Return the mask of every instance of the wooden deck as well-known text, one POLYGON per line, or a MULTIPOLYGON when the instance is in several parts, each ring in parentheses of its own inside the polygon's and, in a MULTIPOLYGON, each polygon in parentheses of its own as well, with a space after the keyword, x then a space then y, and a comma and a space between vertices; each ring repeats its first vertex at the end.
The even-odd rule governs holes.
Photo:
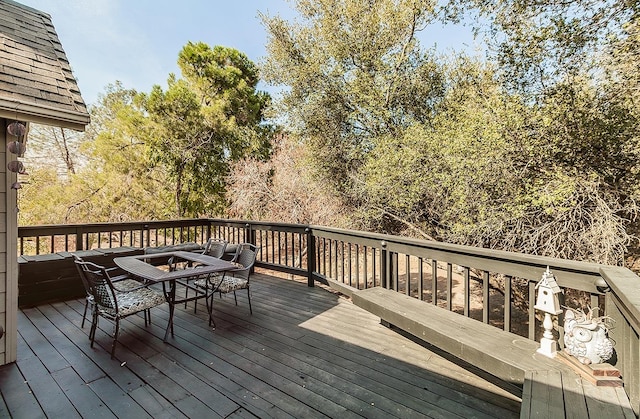
POLYGON ((168 313, 166 305, 152 310, 152 326, 145 328, 142 315, 124 321, 115 360, 109 358, 111 323, 101 320, 94 348, 89 348, 88 327, 80 328, 84 300, 75 300, 26 309, 19 313, 18 362, 0 368, 0 417, 30 418, 87 417, 159 418, 200 417, 283 417, 302 418, 325 417, 380 417, 500 418, 519 417, 520 398, 501 388, 515 389, 485 379, 411 340, 379 324, 379 319, 352 304, 348 299, 320 287, 308 288, 305 283, 256 274, 252 278, 253 315, 249 314, 245 291, 238 294, 239 306, 234 306, 232 295, 216 300, 214 314, 219 327, 213 332, 208 326, 203 302, 195 315, 192 307, 176 309, 175 336, 168 344, 162 341, 168 313))

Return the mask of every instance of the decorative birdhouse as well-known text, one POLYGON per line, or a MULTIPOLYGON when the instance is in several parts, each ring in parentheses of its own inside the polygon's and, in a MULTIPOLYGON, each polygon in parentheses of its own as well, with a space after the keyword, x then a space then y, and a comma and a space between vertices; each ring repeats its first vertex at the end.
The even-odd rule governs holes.
POLYGON ((536 303, 534 308, 543 312, 556 315, 562 313, 563 311, 560 306, 558 295, 562 290, 558 285, 555 277, 547 267, 546 273, 544 271, 542 278, 535 287, 538 290, 536 303))

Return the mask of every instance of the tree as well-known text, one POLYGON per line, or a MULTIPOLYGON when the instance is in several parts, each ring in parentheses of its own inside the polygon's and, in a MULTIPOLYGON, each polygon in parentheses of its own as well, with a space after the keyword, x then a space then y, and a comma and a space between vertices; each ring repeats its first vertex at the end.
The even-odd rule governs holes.
POLYGON ((433 2, 424 0, 375 0, 371 1, 299 0, 294 2, 302 19, 301 23, 293 24, 276 17, 261 16, 269 34, 268 55, 263 70, 263 76, 267 82, 288 86, 277 109, 281 116, 287 118, 293 137, 302 139, 312 151, 318 173, 324 177, 327 184, 346 195, 353 188, 349 177, 357 171, 373 144, 373 139, 383 135, 398 136, 415 122, 427 123, 432 116, 434 107, 442 96, 444 87, 441 71, 433 56, 420 50, 416 35, 432 18, 433 2))
POLYGON ((598 66, 600 58, 598 52, 606 49, 611 37, 619 35, 626 24, 637 18, 638 4, 636 0, 579 0, 567 2, 549 0, 535 1, 501 0, 497 1, 477 0, 451 0, 444 5, 446 21, 456 21, 463 16, 475 13, 481 18, 476 24, 476 32, 485 33, 493 54, 489 56, 497 62, 497 66, 501 71, 503 84, 519 93, 536 97, 559 82, 567 82, 576 76, 583 77, 598 66))
POLYGON ((178 63, 182 71, 183 79, 170 75, 166 92, 159 86, 154 86, 150 93, 138 95, 136 103, 145 111, 148 123, 144 128, 144 136, 152 161, 165 167, 174 185, 175 215, 179 217, 206 214, 221 214, 226 205, 224 200, 225 182, 229 162, 251 155, 261 158, 268 156, 270 140, 274 129, 263 121, 263 112, 270 99, 266 93, 256 91, 258 79, 256 68, 245 55, 233 49, 217 46, 212 49, 204 43, 188 43, 180 53, 178 63))
MULTIPOLYGON (((635 203, 626 198, 621 182, 615 183, 616 169, 590 161, 594 151, 581 149, 573 137, 579 136, 558 129, 555 123, 586 130, 586 125, 591 125, 593 134, 611 118, 604 108, 590 111, 595 104, 585 96, 584 101, 574 98, 572 109, 558 105, 540 108, 528 105, 522 98, 508 94, 493 77, 494 72, 483 63, 460 59, 448 71, 450 88, 430 126, 416 125, 399 138, 382 138, 368 157, 361 179, 362 194, 367 197, 367 205, 361 208, 361 214, 379 229, 391 227, 409 234, 456 243, 543 255, 593 261, 600 263, 621 263, 630 240, 624 215, 635 211, 635 203)), ((588 89, 578 86, 575 91, 586 95, 588 89)))
POLYGON ((76 173, 79 163, 76 159, 78 155, 78 148, 80 143, 84 141, 84 134, 73 130, 62 128, 35 124, 31 124, 29 132, 29 138, 28 145, 29 149, 28 159, 25 161, 28 166, 47 166, 54 167, 60 176, 65 176, 76 173))
POLYGON ((307 164, 310 159, 305 155, 310 151, 301 143, 290 140, 283 134, 274 141, 274 151, 269 161, 261 161, 254 158, 246 158, 232 164, 228 181, 227 198, 229 202, 228 216, 241 219, 267 220, 292 223, 328 225, 339 227, 347 227, 349 218, 345 207, 338 196, 332 195, 322 182, 318 182, 311 174, 312 172, 307 164))
MULTIPOLYGON (((621 263, 629 238, 627 218, 634 215, 638 169, 637 114, 629 100, 616 99, 610 80, 592 72, 598 57, 589 49, 610 26, 589 32, 588 21, 573 21, 556 13, 567 4, 543 3, 534 4, 503 1, 497 4, 471 1, 460 4, 478 6, 482 14, 492 12, 490 23, 501 31, 498 53, 486 61, 474 61, 463 55, 443 63, 420 49, 414 34, 436 14, 428 3, 405 1, 344 2, 301 0, 296 2, 304 23, 290 24, 277 18, 263 18, 271 37, 265 73, 269 81, 290 86, 278 107, 291 119, 294 129, 293 140, 309 146, 317 169, 351 210, 353 221, 380 232, 402 233, 458 243, 606 263, 621 263), (521 22, 517 11, 527 12, 521 22), (531 33, 532 24, 541 34, 531 33)), ((611 74, 623 74, 620 59, 610 64, 611 74)), ((630 37, 620 37, 628 46, 630 37)))
MULTIPOLYGON (((154 168, 146 156, 143 143, 138 136, 144 116, 134 108, 133 101, 137 91, 124 89, 120 83, 107 87, 98 104, 90 109, 92 122, 82 137, 82 141, 75 150, 72 159, 84 163, 77 166, 77 171, 61 178, 53 167, 47 165, 30 169, 29 181, 19 192, 19 221, 21 225, 78 223, 90 221, 95 222, 114 222, 169 218, 171 214, 167 209, 171 201, 166 192, 166 180, 164 171, 154 168)), ((31 139, 31 144, 41 138, 36 137, 31 139)))

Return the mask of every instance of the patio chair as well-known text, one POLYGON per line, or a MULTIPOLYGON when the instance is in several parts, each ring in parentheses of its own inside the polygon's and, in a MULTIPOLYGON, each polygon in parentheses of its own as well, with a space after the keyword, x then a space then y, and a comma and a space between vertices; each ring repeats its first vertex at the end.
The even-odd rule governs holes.
MULTIPOLYGON (((93 298, 94 309, 92 311, 92 324, 89 336, 91 343, 91 347, 93 347, 99 316, 115 322, 115 328, 111 353, 112 360, 115 352, 119 330, 120 320, 127 317, 160 305, 166 302, 164 294, 152 289, 147 285, 139 283, 137 287, 127 289, 120 287, 118 282, 114 284, 106 269, 102 266, 93 263, 75 260, 75 262, 87 282, 88 289, 93 298)), ((150 323, 150 317, 148 322, 145 313, 145 327, 150 323)))
POLYGON ((225 252, 228 243, 226 240, 217 238, 210 238, 207 242, 203 251, 202 254, 207 255, 218 258, 222 258, 225 252))
MULTIPOLYGON (((84 274, 84 272, 78 264, 76 265, 79 275, 85 289, 86 295, 85 300, 85 304, 81 326, 81 328, 84 328, 88 308, 91 307, 93 314, 94 304, 94 298, 89 288, 88 281, 84 274)), ((138 280, 132 279, 129 275, 125 274, 123 275, 111 276, 112 283, 117 283, 119 289, 130 289, 138 287, 142 284, 138 280)), ((73 253, 74 261, 79 262, 85 262, 82 258, 74 254, 73 253)), ((150 320, 150 312, 146 311, 145 314, 145 321, 147 321, 147 316, 149 316, 149 322, 150 320)), ((106 272, 112 272, 118 268, 106 268, 106 272)))
POLYGON ((248 243, 238 244, 238 255, 235 259, 238 269, 230 271, 226 271, 221 275, 217 277, 210 276, 205 278, 200 278, 195 281, 194 285, 206 291, 206 301, 210 319, 209 323, 215 330, 215 322, 212 315, 213 307, 213 296, 217 293, 226 293, 233 292, 236 306, 237 302, 236 290, 247 289, 248 301, 251 315, 252 311, 250 292, 250 277, 256 258, 257 246, 248 243))
MULTIPOLYGON (((227 240, 216 238, 210 238, 205 245, 204 249, 201 254, 218 258, 222 258, 225 253, 226 248, 228 244, 227 240)), ((189 298, 188 297, 189 291, 189 279, 180 282, 185 288, 185 299, 189 298)), ((170 260, 170 269, 176 269, 177 267, 170 260)), ((194 304, 194 314, 197 310, 197 300, 194 304)), ((187 301, 185 301, 184 306, 186 309, 187 305, 187 301)), ((192 267, 188 265, 187 267, 192 267)), ((193 266, 197 267, 198 265, 193 266)))

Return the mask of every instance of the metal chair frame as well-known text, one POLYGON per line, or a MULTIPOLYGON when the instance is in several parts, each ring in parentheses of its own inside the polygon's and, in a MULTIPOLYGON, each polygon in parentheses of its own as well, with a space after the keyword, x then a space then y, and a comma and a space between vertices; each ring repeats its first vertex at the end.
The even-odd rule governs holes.
POLYGON ((148 284, 137 283, 139 286, 132 288, 116 287, 105 267, 89 262, 78 260, 74 261, 81 272, 81 276, 93 298, 92 323, 89 338, 93 348, 99 317, 103 317, 114 322, 115 326, 111 351, 111 358, 114 357, 120 326, 120 320, 140 312, 145 312, 145 326, 151 323, 151 318, 147 316, 149 309, 165 303, 166 299, 164 294, 150 288, 148 284))
MULTIPOLYGON (((94 298, 90 291, 88 281, 84 274, 84 270, 77 264, 76 265, 79 275, 85 289, 86 295, 81 328, 84 328, 87 312, 90 306, 93 311, 95 305, 94 302, 94 298)), ((142 284, 138 280, 132 279, 129 275, 125 274, 124 275, 110 276, 112 283, 117 283, 119 288, 124 289, 130 289, 138 287, 142 284)), ((79 262, 86 262, 82 258, 74 254, 73 253, 74 261, 79 262)), ((147 319, 150 323, 150 312, 148 309, 145 313, 145 323, 147 319)), ((118 268, 112 267, 114 268, 104 268, 108 272, 112 272, 118 268)))
POLYGON ((251 296, 250 287, 250 278, 257 255, 258 247, 249 243, 243 243, 238 246, 238 251, 234 261, 238 265, 238 269, 231 271, 225 271, 223 274, 216 277, 210 276, 199 279, 195 282, 195 286, 206 290, 206 304, 209 311, 209 325, 215 329, 216 326, 213 317, 213 297, 217 292, 218 294, 233 292, 234 296, 235 305, 238 306, 236 291, 242 289, 246 289, 247 293, 250 312, 252 314, 251 296))
MULTIPOLYGON (((201 254, 210 256, 215 257, 220 259, 224 256, 226 248, 228 244, 226 240, 218 238, 210 238, 205 245, 204 249, 201 254)), ((189 289, 189 280, 183 281, 179 283, 185 287, 185 299, 188 299, 189 289)), ((197 311, 197 299, 194 299, 194 315, 197 311)), ((177 269, 177 266, 170 261, 170 269, 177 269)), ((188 301, 185 301, 184 306, 186 309, 188 301)), ((187 269, 188 268, 193 266, 187 265, 187 269)))

